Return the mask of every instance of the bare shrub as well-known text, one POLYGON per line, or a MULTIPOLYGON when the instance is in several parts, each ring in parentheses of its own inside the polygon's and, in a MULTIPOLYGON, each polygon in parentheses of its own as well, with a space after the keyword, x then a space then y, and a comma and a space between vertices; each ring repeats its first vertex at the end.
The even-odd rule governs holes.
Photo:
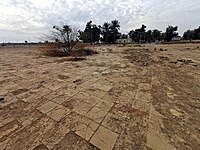
POLYGON ((40 46, 40 49, 43 55, 57 57, 63 57, 67 56, 78 57, 87 56, 95 54, 97 54, 99 53, 95 51, 90 48, 91 47, 85 44, 78 43, 72 48, 74 49, 69 51, 64 47, 68 47, 64 44, 58 43, 46 43, 48 44, 44 44, 40 46))
POLYGON ((50 40, 55 42, 49 42, 44 44, 40 46, 40 49, 44 55, 51 56, 60 56, 58 57, 67 56, 71 56, 75 57, 84 56, 95 54, 97 54, 97 52, 85 47, 88 47, 88 45, 80 43, 78 43, 78 30, 75 28, 71 27, 68 25, 61 25, 61 27, 59 26, 54 26, 53 29, 56 29, 50 33, 52 34, 45 36, 50 40))
POLYGON ((68 25, 63 25, 65 24, 58 26, 53 26, 53 30, 54 29, 49 35, 45 35, 45 39, 47 39, 52 41, 54 42, 49 42, 44 44, 42 49, 42 51, 43 49, 45 54, 49 54, 51 56, 62 56, 66 55, 66 56, 73 51, 75 46, 78 42, 78 30, 75 28, 68 25))

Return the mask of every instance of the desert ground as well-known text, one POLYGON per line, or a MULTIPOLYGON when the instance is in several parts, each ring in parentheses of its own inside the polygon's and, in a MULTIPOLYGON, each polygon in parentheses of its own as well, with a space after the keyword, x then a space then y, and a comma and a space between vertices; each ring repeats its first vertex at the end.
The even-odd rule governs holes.
POLYGON ((200 44, 190 44, 175 44, 115 45, 98 45, 91 47, 100 53, 88 57, 82 61, 67 61, 68 59, 61 57, 50 57, 41 55, 37 46, 27 47, 0 47, 0 149, 3 150, 71 150, 98 150, 96 149, 108 150, 199 150, 200 144, 200 44))

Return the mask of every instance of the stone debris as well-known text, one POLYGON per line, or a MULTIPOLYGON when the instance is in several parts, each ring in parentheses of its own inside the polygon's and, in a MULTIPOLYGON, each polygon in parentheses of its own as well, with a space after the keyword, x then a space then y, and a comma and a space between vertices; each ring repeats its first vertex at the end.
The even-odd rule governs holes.
POLYGON ((183 114, 174 109, 170 109, 171 114, 177 117, 179 117, 183 116, 183 114))

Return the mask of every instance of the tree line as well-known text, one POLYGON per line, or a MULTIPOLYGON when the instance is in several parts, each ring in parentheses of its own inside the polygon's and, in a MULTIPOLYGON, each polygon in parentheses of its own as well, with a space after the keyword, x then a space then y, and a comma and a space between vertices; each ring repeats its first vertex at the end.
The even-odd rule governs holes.
POLYGON ((144 25, 142 25, 142 27, 138 29, 132 30, 128 34, 133 41, 139 43, 152 43, 158 41, 165 41, 169 42, 173 39, 171 38, 178 36, 177 29, 178 31, 178 26, 172 27, 174 26, 169 26, 166 28, 166 32, 162 33, 162 31, 160 31, 157 29, 150 30, 146 31, 146 26, 144 25))
POLYGON ((79 31, 80 37, 79 35, 80 41, 81 39, 84 43, 88 43, 90 42, 91 44, 96 43, 100 42, 99 41, 103 42, 107 44, 115 43, 117 38, 118 39, 119 39, 121 35, 121 33, 119 33, 120 27, 120 22, 118 20, 114 20, 109 23, 110 22, 106 22, 101 26, 102 25, 98 25, 98 26, 91 21, 87 22, 86 26, 84 31, 79 31))
POLYGON ((191 40, 189 41, 194 40, 200 40, 200 25, 197 29, 191 30, 186 30, 188 31, 184 32, 183 37, 184 40, 191 40))
MULTIPOLYGON (((115 44, 117 39, 124 39, 131 38, 133 42, 138 43, 152 43, 162 41, 168 42, 172 41, 172 39, 176 37, 181 38, 178 34, 177 29, 178 31, 178 26, 169 26, 167 27, 165 32, 160 31, 157 29, 150 30, 146 30, 147 26, 143 24, 140 28, 134 30, 130 30, 128 34, 122 34, 119 32, 121 25, 120 27, 120 22, 117 20, 113 20, 110 22, 106 22, 102 25, 97 25, 95 24, 91 21, 87 22, 84 30, 82 31, 80 30, 76 33, 78 33, 78 39, 86 43, 94 44, 99 42, 107 44, 115 44)), ((189 30, 185 32, 182 38, 182 39, 187 40, 195 40, 200 39, 200 27, 198 28, 193 30, 189 30)), ((65 35, 64 33, 66 33, 66 38, 68 42, 70 41, 69 39, 69 35, 67 34, 71 33, 71 27, 66 25, 64 25, 62 30, 59 29, 54 27, 56 30, 63 31, 58 34, 65 35)), ((62 38, 63 39, 63 35, 61 39, 57 38, 55 40, 60 43, 62 38)))

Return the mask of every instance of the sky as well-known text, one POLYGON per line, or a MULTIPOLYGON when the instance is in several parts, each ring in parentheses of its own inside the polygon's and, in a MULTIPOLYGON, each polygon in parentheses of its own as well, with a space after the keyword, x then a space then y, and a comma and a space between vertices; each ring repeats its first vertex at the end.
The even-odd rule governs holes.
POLYGON ((58 25, 62 22, 80 29, 80 30, 84 30, 86 23, 91 20, 97 25, 101 25, 105 22, 109 22, 112 20, 116 19, 120 21, 121 28, 120 33, 127 33, 133 29, 140 28, 142 24, 146 25, 147 29, 158 29, 164 32, 168 25, 179 26, 178 32, 182 35, 185 30, 197 28, 200 24, 200 0, 0 0, 0 42, 24 42, 25 40, 29 41, 39 41, 43 35, 49 33, 54 25, 58 25))

